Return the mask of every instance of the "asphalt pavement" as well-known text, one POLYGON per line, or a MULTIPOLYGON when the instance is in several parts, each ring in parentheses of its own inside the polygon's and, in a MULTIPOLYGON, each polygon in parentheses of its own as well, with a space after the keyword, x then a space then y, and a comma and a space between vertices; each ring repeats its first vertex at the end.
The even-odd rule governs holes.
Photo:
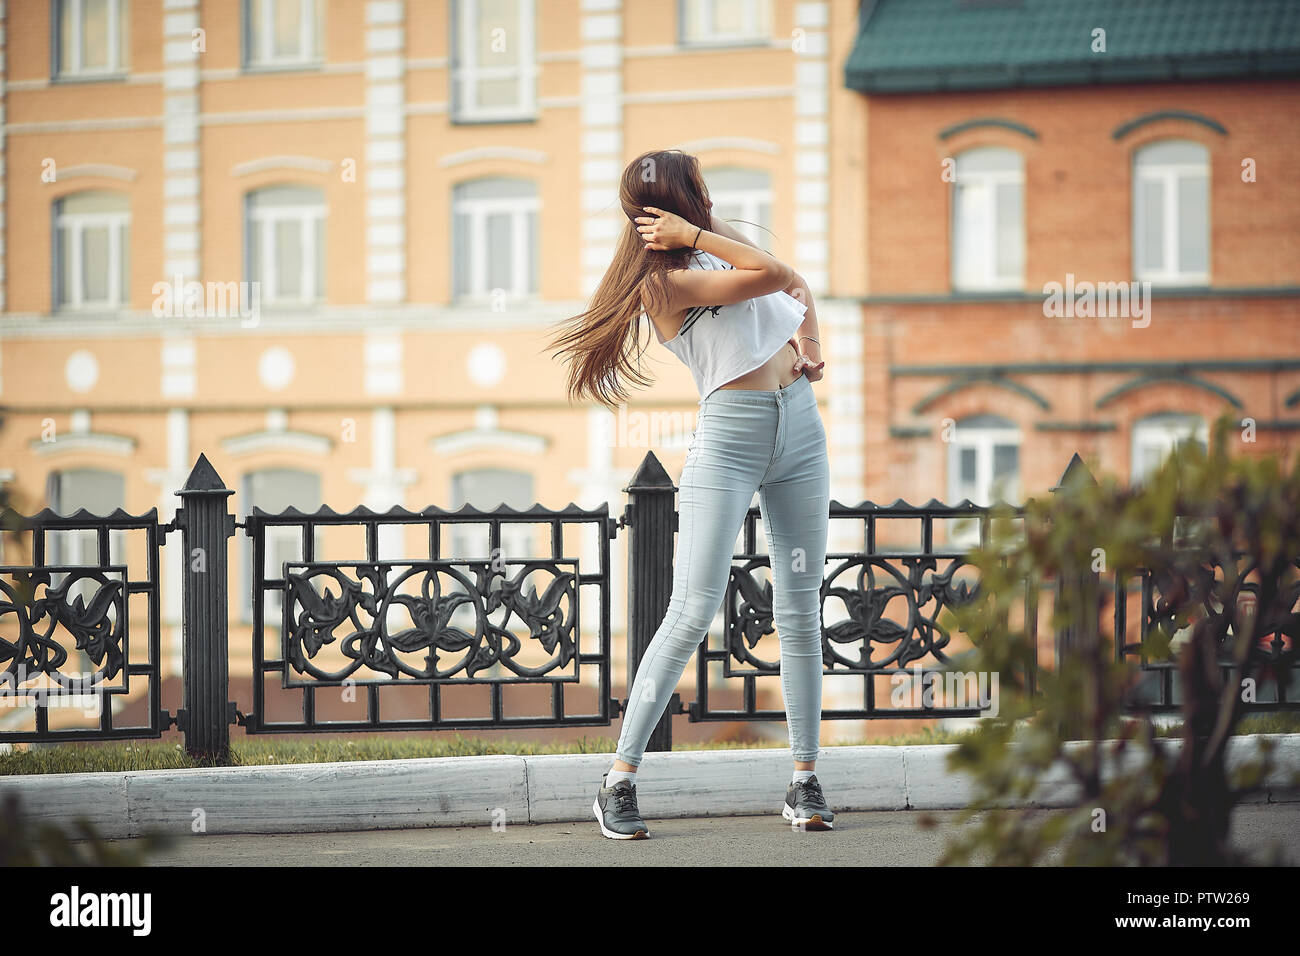
MULTIPOLYGON (((929 811, 941 824, 933 830, 919 827, 917 810, 838 813, 833 832, 796 832, 775 813, 769 815, 649 820, 651 839, 613 842, 600 836, 594 817, 591 822, 467 827, 448 827, 315 833, 186 836, 152 858, 153 864, 204 867, 243 866, 620 866, 930 866, 938 861, 948 834, 957 830, 959 811, 929 811)), ((1236 846, 1256 854, 1279 842, 1289 865, 1300 863, 1300 803, 1244 804, 1233 812, 1233 839, 1236 846)), ((1053 810, 1021 810, 1025 813, 1057 813, 1053 810)))

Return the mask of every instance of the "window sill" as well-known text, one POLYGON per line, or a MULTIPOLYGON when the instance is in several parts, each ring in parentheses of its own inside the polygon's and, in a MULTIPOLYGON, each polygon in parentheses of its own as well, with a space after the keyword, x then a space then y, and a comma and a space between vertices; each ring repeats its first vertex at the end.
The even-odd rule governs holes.
POLYGON ((478 125, 534 123, 538 121, 539 115, 535 112, 532 113, 503 116, 487 115, 478 116, 463 114, 450 116, 450 122, 454 125, 462 125, 469 126, 478 125))
POLYGON ((53 75, 50 80, 52 85, 66 85, 71 86, 98 83, 125 83, 129 77, 129 71, 124 70, 115 72, 95 73, 70 73, 53 75))
POLYGON ((770 48, 776 45, 770 37, 763 36, 743 37, 717 37, 705 39, 693 40, 678 37, 677 47, 684 52, 698 51, 702 52, 744 49, 759 49, 770 48))
MULTIPOLYGON (((454 310, 477 311, 484 309, 490 309, 497 300, 495 296, 489 295, 462 295, 454 298, 448 303, 447 307, 454 310)), ((527 292, 519 293, 506 291, 503 298, 507 305, 503 312, 508 311, 511 305, 537 306, 543 304, 543 300, 539 292, 527 292)))
POLYGON ((75 307, 71 306, 64 306, 56 308, 47 314, 47 318, 57 321, 71 319, 117 319, 131 311, 127 305, 96 305, 75 307))
POLYGON ((280 63, 245 63, 242 67, 242 73, 246 75, 270 75, 287 73, 318 72, 323 69, 325 64, 324 60, 316 60, 284 62, 280 63))
POLYGON ((1166 274, 1161 276, 1149 275, 1138 275, 1135 281, 1151 283, 1153 290, 1164 291, 1208 291, 1210 287, 1210 280, 1208 275, 1171 276, 1166 274))

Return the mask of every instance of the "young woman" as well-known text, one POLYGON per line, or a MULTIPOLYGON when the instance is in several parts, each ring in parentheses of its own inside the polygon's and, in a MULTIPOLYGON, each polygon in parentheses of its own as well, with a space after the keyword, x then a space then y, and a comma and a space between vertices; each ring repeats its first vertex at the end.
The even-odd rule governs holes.
POLYGON ((679 482, 679 518, 673 586, 668 610, 641 662, 630 691, 615 759, 592 806, 604 837, 635 840, 650 835, 637 807, 635 775, 648 741, 686 665, 722 602, 735 544, 756 490, 759 495, 773 579, 775 623, 780 642, 782 690, 795 769, 781 816, 797 828, 831 829, 833 816, 813 771, 819 747, 822 659, 820 591, 825 560, 829 499, 826 436, 811 383, 821 379, 824 367, 813 305, 807 285, 793 270, 714 218, 696 157, 673 150, 647 152, 628 165, 621 179, 620 202, 629 221, 590 307, 553 342, 569 363, 569 401, 590 397, 613 409, 627 399, 626 384, 650 384, 640 369, 642 312, 648 316, 658 340, 689 367, 700 394, 699 413, 679 482))

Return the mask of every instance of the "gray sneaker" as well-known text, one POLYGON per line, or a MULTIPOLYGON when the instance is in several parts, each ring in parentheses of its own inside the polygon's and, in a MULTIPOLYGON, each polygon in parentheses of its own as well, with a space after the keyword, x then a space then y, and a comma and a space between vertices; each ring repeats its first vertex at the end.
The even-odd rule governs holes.
POLYGON ((603 835, 608 838, 621 840, 649 838, 648 827, 641 818, 637 806, 635 785, 625 780, 620 780, 612 788, 603 785, 607 775, 602 775, 602 783, 593 805, 593 810, 603 835))
POLYGON ((833 828, 834 814, 827 805, 819 783, 814 775, 802 783, 790 783, 782 810, 782 817, 791 823, 792 827, 810 830, 829 830, 833 828))

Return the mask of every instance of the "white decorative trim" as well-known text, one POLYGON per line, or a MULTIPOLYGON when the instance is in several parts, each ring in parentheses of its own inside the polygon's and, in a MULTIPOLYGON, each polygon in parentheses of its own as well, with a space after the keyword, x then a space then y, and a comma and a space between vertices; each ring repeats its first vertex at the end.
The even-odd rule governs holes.
POLYGON ((365 367, 364 387, 366 395, 402 395, 404 391, 402 356, 402 333, 389 330, 380 331, 372 330, 367 333, 364 349, 365 367))
POLYGON ((628 98, 623 89, 623 23, 622 0, 603 1, 594 6, 584 5, 580 17, 581 56, 580 97, 580 190, 586 215, 582 216, 579 236, 582 277, 581 296, 588 297, 593 294, 609 264, 617 236, 627 225, 626 217, 618 201, 619 181, 623 166, 623 105, 628 98))
MULTIPOLYGON (((815 301, 819 326, 823 334, 824 354, 834 357, 835 370, 828 403, 829 420, 827 431, 833 438, 830 450, 830 496, 846 504, 856 504, 864 498, 863 467, 865 456, 865 415, 863 367, 862 313, 861 304, 852 300, 819 299, 815 301)), ((850 538, 861 533, 847 528, 839 528, 846 537, 831 545, 831 550, 852 550, 850 538)))
POLYGON ((439 166, 446 167, 490 159, 503 159, 542 165, 549 161, 545 151, 517 147, 497 146, 484 146, 464 150, 442 156, 438 159, 439 166))
POLYGON ((630 93, 625 93, 622 98, 624 104, 647 104, 693 102, 706 102, 755 99, 787 99, 798 92, 798 87, 794 85, 780 85, 778 86, 764 86, 690 89, 684 90, 655 90, 630 93))
POLYGON ((731 136, 733 137, 709 137, 678 143, 676 148, 688 153, 695 153, 713 150, 741 150, 777 156, 782 150, 778 143, 749 137, 731 136))
MULTIPOLYGON (((192 47, 192 33, 200 24, 197 0, 164 4, 163 17, 163 57, 164 71, 163 94, 163 125, 166 154, 163 189, 164 257, 163 269, 166 276, 179 276, 182 282, 198 280, 201 269, 201 248, 199 224, 201 216, 201 189, 199 135, 199 55, 192 47)), ((187 382, 185 374, 169 379, 165 371, 161 390, 169 397, 183 397, 187 382)), ((187 386, 194 387, 190 372, 187 386)))
POLYGON ((430 447, 437 456, 447 456, 478 450, 501 450, 536 456, 542 455, 550 443, 545 437, 527 433, 496 428, 475 428, 438 436, 429 440, 430 447))
POLYGON ((182 316, 158 317, 142 309, 72 315, 21 312, 7 313, 0 325, 0 339, 38 339, 115 340, 174 332, 193 334, 199 337, 313 335, 329 333, 369 332, 379 320, 391 330, 427 331, 432 325, 441 330, 476 331, 547 329, 583 311, 588 303, 577 300, 543 300, 530 296, 516 309, 495 311, 489 302, 448 305, 405 303, 335 306, 264 308, 257 325, 245 328, 243 316, 182 316))
POLYGON ((6 310, 8 298, 7 250, 4 245, 4 226, 7 213, 7 195, 4 190, 4 184, 8 182, 7 159, 7 125, 5 121, 8 115, 7 106, 8 92, 14 85, 7 80, 8 4, 0 1, 0 314, 6 310))
POLYGON ((223 451, 232 456, 250 455, 265 452, 296 452, 323 457, 329 454, 334 444, 333 440, 327 437, 300 431, 284 430, 263 430, 222 439, 221 444, 223 451))
POLYGON ((165 336, 160 339, 162 373, 160 385, 160 394, 166 398, 193 398, 196 393, 196 340, 191 336, 165 336))
POLYGON ((824 221, 816 214, 827 212, 829 205, 829 84, 830 68, 827 56, 826 29, 829 22, 828 0, 802 0, 796 5, 795 19, 803 33, 803 49, 796 54, 796 86, 794 95, 798 132, 794 166, 796 207, 802 214, 797 218, 794 248, 796 268, 805 279, 814 295, 820 295, 828 286, 830 253, 827 230, 819 224, 824 221))
POLYGON ((277 155, 241 162, 232 167, 231 172, 232 177, 240 177, 271 170, 284 169, 306 171, 321 174, 328 174, 336 168, 336 164, 330 161, 303 155, 277 155))
POLYGON ((134 454, 137 444, 136 440, 131 437, 101 433, 75 431, 67 433, 51 442, 40 439, 34 439, 28 442, 28 448, 34 455, 45 456, 67 453, 83 452, 108 454, 126 458, 134 454))
MULTIPOLYGON (((366 7, 366 105, 363 114, 366 126, 365 188, 366 192, 366 301, 399 303, 407 297, 405 178, 406 96, 405 71, 405 0, 368 0, 366 7)), ((377 373, 371 363, 372 341, 368 341, 366 387, 370 394, 393 394, 384 383, 401 388, 400 361, 395 368, 387 360, 377 373)))
POLYGON ((111 178, 129 182, 135 181, 139 175, 136 169, 110 164, 85 163, 72 166, 60 167, 57 172, 57 176, 60 181, 81 177, 98 177, 111 178))

